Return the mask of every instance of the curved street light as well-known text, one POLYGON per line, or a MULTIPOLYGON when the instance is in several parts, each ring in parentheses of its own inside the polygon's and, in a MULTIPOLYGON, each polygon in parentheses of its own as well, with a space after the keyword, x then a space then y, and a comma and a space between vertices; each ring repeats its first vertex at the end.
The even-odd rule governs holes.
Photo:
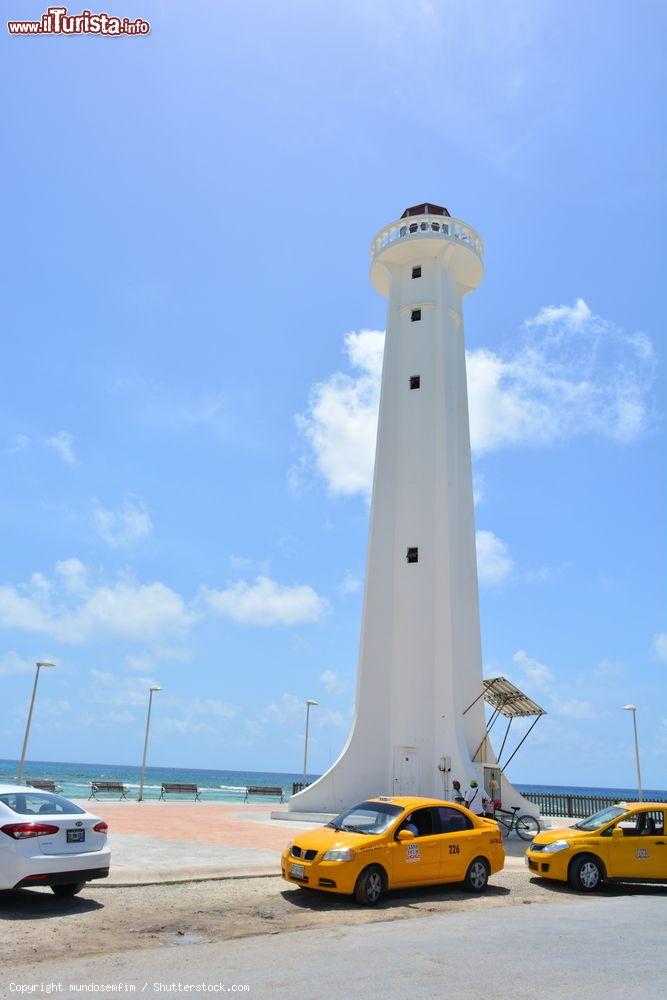
POLYGON ((643 802, 643 793, 640 766, 640 761, 638 743, 637 726, 636 719, 637 705, 630 704, 623 706, 624 710, 632 712, 635 750, 636 767, 637 773, 638 797, 639 801, 643 802))
POLYGON ((55 667, 54 663, 50 661, 38 661, 36 664, 36 671, 29 711, 27 721, 22 751, 17 774, 17 783, 21 785, 27 750, 35 700, 38 682, 41 668, 46 668, 55 667))
POLYGON ((137 801, 143 801, 144 780, 148 745, 153 694, 162 690, 161 686, 155 685, 151 685, 149 689, 149 697, 144 747, 140 781, 140 787, 137 801))
POLYGON ((304 788, 307 784, 307 762, 308 744, 309 722, 310 706, 317 706, 318 702, 314 700, 310 699, 306 701, 306 718, 305 739, 304 754, 303 777, 304 788))

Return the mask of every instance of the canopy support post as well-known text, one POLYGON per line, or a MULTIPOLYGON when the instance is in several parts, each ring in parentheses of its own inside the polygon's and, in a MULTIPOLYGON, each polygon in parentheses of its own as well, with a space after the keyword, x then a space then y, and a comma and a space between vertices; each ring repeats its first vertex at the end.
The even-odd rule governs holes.
POLYGON ((503 773, 524 742, 532 731, 541 716, 537 715, 532 724, 527 731, 524 736, 515 749, 506 763, 501 769, 503 773))

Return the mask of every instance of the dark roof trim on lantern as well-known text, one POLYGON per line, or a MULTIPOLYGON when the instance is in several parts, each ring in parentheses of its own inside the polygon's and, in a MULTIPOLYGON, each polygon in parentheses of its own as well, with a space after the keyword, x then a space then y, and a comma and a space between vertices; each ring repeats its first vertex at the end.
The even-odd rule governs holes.
POLYGON ((429 203, 423 203, 406 209, 401 216, 401 219, 413 216, 419 216, 427 214, 451 217, 447 208, 429 203))

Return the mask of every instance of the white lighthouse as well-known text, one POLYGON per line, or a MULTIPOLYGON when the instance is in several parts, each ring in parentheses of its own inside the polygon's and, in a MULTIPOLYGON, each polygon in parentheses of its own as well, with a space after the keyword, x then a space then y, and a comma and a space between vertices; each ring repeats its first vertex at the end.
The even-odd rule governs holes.
MULTIPOLYGON (((464 297, 479 286, 483 273, 483 244, 477 233, 438 205, 422 204, 406 210, 400 220, 384 228, 371 244, 371 282, 388 303, 355 715, 351 735, 339 758, 322 777, 290 800, 290 811, 336 812, 369 796, 411 794, 450 798, 453 779, 465 786, 473 779, 488 786, 496 761, 486 739, 484 712, 472 477, 462 307, 464 297)), ((536 812, 502 779, 503 805, 520 804, 528 811, 536 812)))

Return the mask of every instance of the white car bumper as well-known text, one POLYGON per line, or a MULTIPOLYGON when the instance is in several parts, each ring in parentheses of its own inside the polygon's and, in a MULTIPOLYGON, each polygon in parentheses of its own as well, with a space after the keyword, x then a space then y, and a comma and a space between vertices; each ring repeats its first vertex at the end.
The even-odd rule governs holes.
POLYGON ((12 889, 20 886, 62 884, 106 877, 109 871, 111 856, 110 848, 105 845, 101 850, 63 855, 45 855, 36 849, 29 857, 18 852, 7 849, 0 851, 0 890, 12 889))

